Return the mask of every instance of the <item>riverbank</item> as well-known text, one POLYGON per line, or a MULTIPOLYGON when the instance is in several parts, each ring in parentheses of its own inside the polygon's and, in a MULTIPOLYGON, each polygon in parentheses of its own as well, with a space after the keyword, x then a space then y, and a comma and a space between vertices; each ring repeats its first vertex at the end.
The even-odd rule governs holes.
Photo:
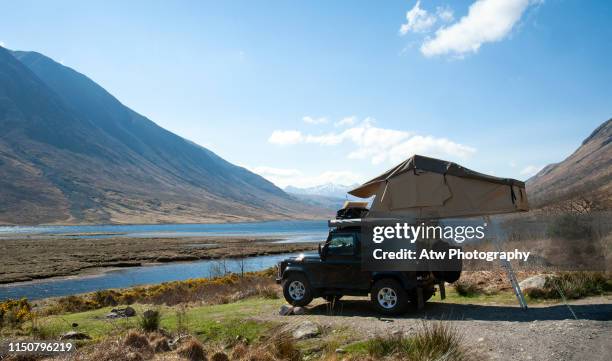
POLYGON ((33 239, 29 238, 4 239, 0 241, 0 284, 23 282, 57 277, 89 275, 102 272, 106 269, 113 269, 127 267, 135 267, 152 264, 227 258, 239 258, 314 250, 317 243, 276 243, 283 238, 238 236, 225 237, 219 236, 202 237, 156 238, 136 238, 114 237, 98 239, 76 238, 33 239))

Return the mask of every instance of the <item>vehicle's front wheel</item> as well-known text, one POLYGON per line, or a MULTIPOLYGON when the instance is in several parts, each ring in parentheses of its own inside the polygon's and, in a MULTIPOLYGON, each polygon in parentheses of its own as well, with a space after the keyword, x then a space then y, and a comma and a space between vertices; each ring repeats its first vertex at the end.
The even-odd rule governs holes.
POLYGON ((307 279, 304 275, 300 274, 290 274, 283 282, 283 292, 285 300, 292 305, 297 306, 306 306, 312 301, 313 297, 311 288, 309 283, 307 279))
POLYGON ((407 309, 409 302, 408 295, 399 282, 393 279, 382 279, 375 283, 371 291, 371 301, 378 312, 388 315, 396 315, 404 313, 407 309))

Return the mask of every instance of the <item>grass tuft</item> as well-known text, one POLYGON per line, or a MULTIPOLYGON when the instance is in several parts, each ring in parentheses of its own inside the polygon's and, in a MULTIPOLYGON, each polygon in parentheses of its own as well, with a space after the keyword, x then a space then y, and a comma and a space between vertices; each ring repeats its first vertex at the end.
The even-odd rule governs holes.
POLYGON ((159 311, 155 310, 148 310, 143 312, 142 316, 140 317, 139 322, 140 326, 144 331, 149 332, 157 331, 159 328, 161 317, 159 311))
POLYGON ((449 360, 460 361, 468 359, 469 355, 462 336, 457 330, 448 323, 440 321, 438 322, 423 322, 420 328, 415 335, 410 336, 402 335, 395 335, 384 337, 379 337, 346 347, 347 351, 353 351, 358 353, 362 351, 366 353, 374 359, 380 359, 387 358, 410 361, 449 360))
POLYGON ((142 349, 149 348, 150 346, 148 338, 143 334, 137 331, 131 330, 126 336, 124 340, 124 346, 131 347, 137 349, 142 349))
POLYGON ((178 355, 179 355, 191 361, 207 361, 206 354, 203 346, 199 341, 194 338, 190 338, 189 340, 185 341, 177 351, 178 355))

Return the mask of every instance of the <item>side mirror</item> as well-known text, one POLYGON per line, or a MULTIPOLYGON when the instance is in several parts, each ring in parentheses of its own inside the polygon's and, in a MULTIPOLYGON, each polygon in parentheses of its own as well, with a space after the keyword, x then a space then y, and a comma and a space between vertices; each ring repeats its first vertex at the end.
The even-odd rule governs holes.
POLYGON ((320 258, 323 260, 325 260, 327 253, 327 246, 328 245, 319 243, 318 247, 319 251, 320 258))

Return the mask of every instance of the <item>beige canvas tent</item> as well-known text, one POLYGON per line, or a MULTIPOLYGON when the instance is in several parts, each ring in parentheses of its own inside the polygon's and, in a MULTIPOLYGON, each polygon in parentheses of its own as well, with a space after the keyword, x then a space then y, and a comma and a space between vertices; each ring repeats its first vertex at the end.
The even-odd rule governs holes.
POLYGON ((349 194, 362 198, 375 197, 371 207, 371 213, 390 213, 396 216, 419 218, 445 218, 478 216, 529 210, 524 182, 512 179, 494 177, 473 171, 454 163, 418 155, 414 155, 381 175, 348 192, 349 194))

